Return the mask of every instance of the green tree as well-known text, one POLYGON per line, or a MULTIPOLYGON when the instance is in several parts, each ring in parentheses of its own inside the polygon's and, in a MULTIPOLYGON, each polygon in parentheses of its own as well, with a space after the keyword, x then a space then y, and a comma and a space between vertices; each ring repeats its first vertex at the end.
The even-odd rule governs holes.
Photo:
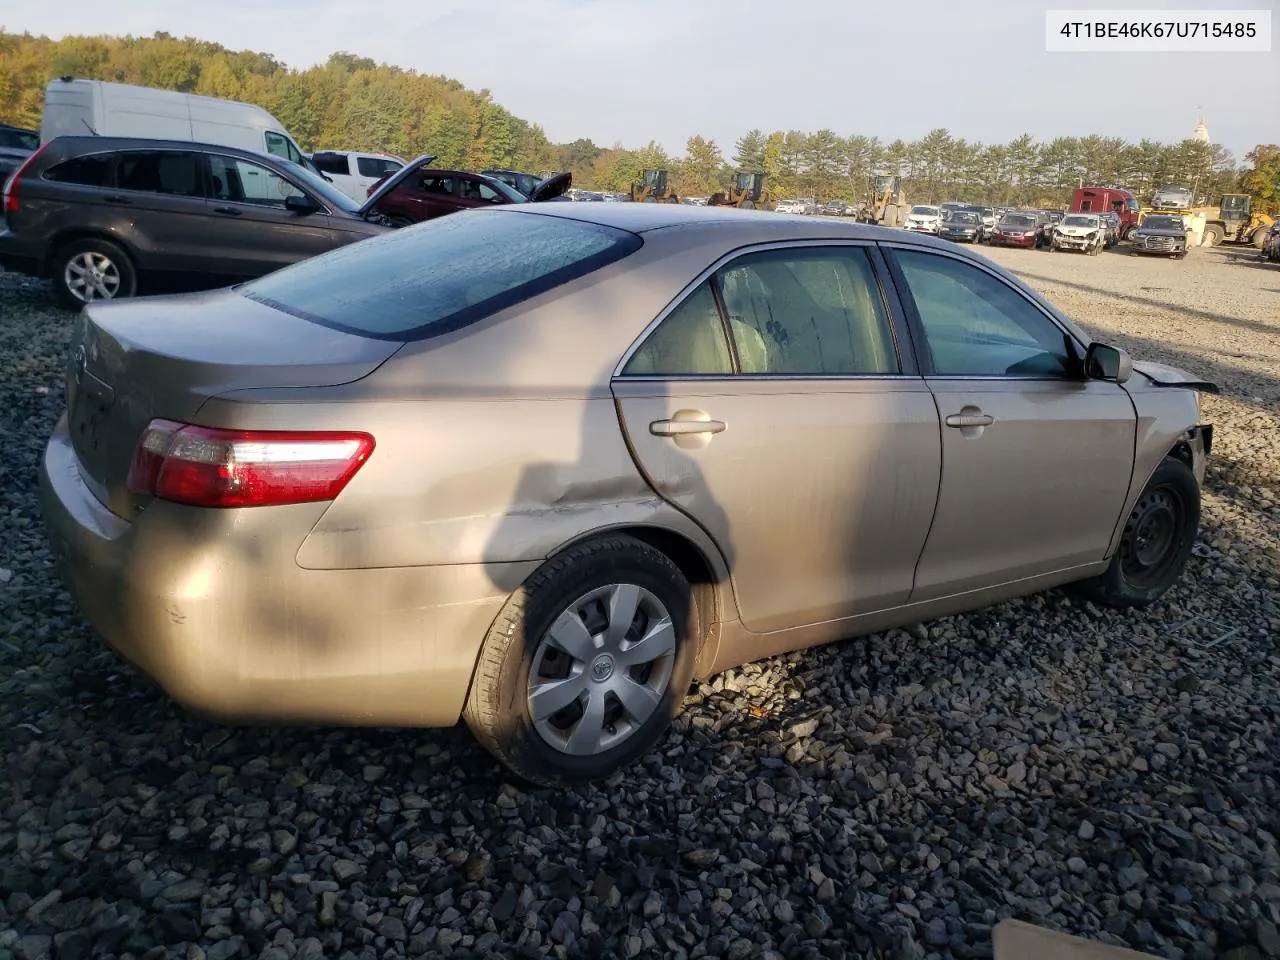
POLYGON ((738 168, 749 171, 758 171, 763 169, 767 139, 765 134, 757 128, 749 131, 736 142, 734 160, 738 168))
POLYGON ((708 140, 699 135, 695 135, 686 142, 686 156, 676 164, 676 173, 673 185, 679 195, 700 196, 708 196, 718 188, 721 170, 724 160, 720 149, 714 140, 708 140))
POLYGON ((1280 210, 1280 144, 1259 144, 1246 154, 1245 159, 1251 166, 1241 173, 1239 180, 1240 191, 1250 194, 1257 208, 1263 212, 1273 214, 1280 210))

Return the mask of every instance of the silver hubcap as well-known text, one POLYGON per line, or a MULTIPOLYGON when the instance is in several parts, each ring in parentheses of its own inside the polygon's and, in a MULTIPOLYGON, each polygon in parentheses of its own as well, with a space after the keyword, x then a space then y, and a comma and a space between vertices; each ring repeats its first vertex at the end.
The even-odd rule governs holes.
POLYGON ((587 593, 568 606, 538 643, 530 670, 527 699, 529 715, 538 734, 551 747, 570 756, 592 756, 614 748, 637 731, 656 711, 670 683, 675 653, 675 630, 669 613, 654 594, 634 584, 610 584, 587 593))
POLYGON ((121 283, 121 276, 118 268, 110 258, 103 254, 95 252, 83 252, 76 255, 69 260, 64 271, 64 279, 66 286, 77 299, 87 302, 99 299, 111 299, 118 293, 121 283))

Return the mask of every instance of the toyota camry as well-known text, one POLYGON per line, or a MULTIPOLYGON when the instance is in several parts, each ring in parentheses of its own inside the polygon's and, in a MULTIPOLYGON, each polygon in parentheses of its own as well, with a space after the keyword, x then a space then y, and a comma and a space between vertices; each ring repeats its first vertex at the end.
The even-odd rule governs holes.
POLYGON ((839 221, 679 205, 514 204, 456 214, 352 244, 223 291, 92 304, 77 318, 67 376, 67 408, 46 446, 40 483, 53 552, 80 609, 110 645, 190 709, 227 719, 429 728, 466 722, 484 746, 523 778, 549 785, 602 777, 654 747, 693 680, 767 656, 948 615, 1064 584, 1108 605, 1145 606, 1175 586, 1193 545, 1212 427, 1201 419, 1198 395, 1214 385, 1096 341, 1013 275, 976 253, 927 236, 839 221))

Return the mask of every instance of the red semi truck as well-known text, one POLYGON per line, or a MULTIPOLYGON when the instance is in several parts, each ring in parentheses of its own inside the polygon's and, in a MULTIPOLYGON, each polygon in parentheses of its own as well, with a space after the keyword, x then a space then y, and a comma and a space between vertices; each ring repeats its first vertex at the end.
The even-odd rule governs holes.
POLYGON ((1129 234, 1138 224, 1140 213, 1140 207, 1137 199, 1132 192, 1114 187, 1089 186, 1080 188, 1074 191, 1069 209, 1070 213, 1097 213, 1114 212, 1120 217, 1120 239, 1127 239, 1129 234))

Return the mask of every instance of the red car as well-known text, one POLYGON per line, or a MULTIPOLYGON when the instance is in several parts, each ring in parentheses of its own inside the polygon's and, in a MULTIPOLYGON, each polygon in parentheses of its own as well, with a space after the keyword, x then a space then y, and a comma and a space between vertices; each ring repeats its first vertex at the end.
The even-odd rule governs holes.
POLYGON ((572 175, 566 171, 539 181, 528 196, 494 176, 464 171, 431 168, 435 156, 423 156, 371 187, 363 211, 375 211, 397 228, 471 208, 496 204, 537 202, 567 199, 563 196, 572 184, 572 175))
POLYGON ((1038 238, 1038 227, 1037 216, 1030 214, 1011 213, 1005 215, 999 222, 988 240, 989 244, 995 246, 1036 247, 1038 238))

